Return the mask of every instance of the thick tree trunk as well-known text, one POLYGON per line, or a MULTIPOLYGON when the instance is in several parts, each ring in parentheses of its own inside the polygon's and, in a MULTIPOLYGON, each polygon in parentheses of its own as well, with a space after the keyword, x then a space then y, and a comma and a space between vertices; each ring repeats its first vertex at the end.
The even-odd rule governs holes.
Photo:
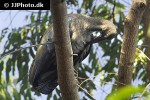
POLYGON ((125 17, 124 33, 122 46, 121 51, 119 64, 118 79, 118 88, 120 88, 127 85, 130 85, 132 80, 132 68, 134 61, 134 57, 136 49, 136 38, 138 31, 139 24, 143 14, 144 10, 146 6, 146 1, 144 0, 132 0, 132 4, 129 12, 126 18, 125 17))
POLYGON ((68 26, 67 19, 67 12, 65 0, 50 0, 51 11, 53 19, 54 37, 55 46, 57 62, 58 80, 58 81, 62 95, 63 100, 79 100, 78 90, 77 83, 77 82, 74 75, 73 60, 72 54, 73 52, 71 46, 71 45, 68 26))
MULTIPOLYGON (((150 45, 150 0, 147 0, 147 5, 145 11, 143 15, 143 21, 142 19, 143 23, 143 29, 145 37, 145 43, 143 44, 148 45, 150 45)), ((147 77, 150 83, 150 62, 148 59, 147 61, 147 68, 146 66, 147 72, 147 77)), ((146 49, 145 53, 149 59, 150 57, 150 47, 149 47, 147 48, 146 49)))

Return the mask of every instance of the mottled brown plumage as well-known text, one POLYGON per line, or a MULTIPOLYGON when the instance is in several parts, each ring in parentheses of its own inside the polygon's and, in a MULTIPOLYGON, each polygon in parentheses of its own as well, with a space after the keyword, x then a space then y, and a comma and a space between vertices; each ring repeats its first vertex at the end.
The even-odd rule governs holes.
MULTIPOLYGON (((78 54, 78 56, 73 56, 74 66, 76 66, 80 63, 86 58, 90 51, 92 44, 95 43, 99 42, 106 39, 110 39, 115 36, 116 32, 116 28, 112 22, 99 18, 94 18, 82 15, 76 14, 70 14, 69 16, 68 14, 69 31, 73 52, 74 54, 78 54), (101 34, 97 36, 93 35, 93 32, 101 32, 101 34)), ((51 24, 48 30, 47 30, 42 38, 40 43, 53 42, 45 45, 40 45, 37 50, 34 60, 30 69, 29 80, 33 87, 34 88, 40 92, 44 94, 48 94, 52 92, 57 86, 58 85, 57 80, 57 68, 55 50, 53 40, 53 29, 51 24)))

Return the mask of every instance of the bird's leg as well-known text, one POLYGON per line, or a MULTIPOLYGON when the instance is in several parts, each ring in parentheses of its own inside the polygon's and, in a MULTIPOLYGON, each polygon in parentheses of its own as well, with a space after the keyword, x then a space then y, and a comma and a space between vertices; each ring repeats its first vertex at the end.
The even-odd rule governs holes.
POLYGON ((78 56, 78 54, 75 54, 72 52, 71 56, 78 56))
POLYGON ((78 56, 78 54, 73 54, 72 52, 72 56, 78 56))

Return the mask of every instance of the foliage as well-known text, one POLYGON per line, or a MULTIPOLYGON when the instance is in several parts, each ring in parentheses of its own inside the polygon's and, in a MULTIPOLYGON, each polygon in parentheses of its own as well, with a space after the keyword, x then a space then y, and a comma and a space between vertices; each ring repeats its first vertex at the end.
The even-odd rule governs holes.
POLYGON ((124 87, 115 92, 111 93, 106 100, 128 100, 126 99, 130 98, 131 95, 134 96, 138 93, 141 93, 143 89, 140 87, 136 87, 138 88, 131 86, 127 86, 125 87, 124 87))
MULTIPOLYGON (((25 16, 26 20, 30 20, 30 24, 17 28, 13 28, 10 32, 8 27, 2 30, 0 36, 0 41, 5 41, 4 48, 1 56, 0 63, 0 100, 13 100, 11 99, 19 100, 23 98, 24 100, 31 99, 35 99, 33 95, 42 96, 37 92, 33 92, 30 85, 28 81, 28 71, 35 54, 36 47, 29 48, 19 51, 14 52, 16 49, 38 44, 42 35, 45 31, 49 23, 51 23, 50 11, 38 11, 38 13, 34 13, 34 12, 29 15, 25 16), (11 53, 10 56, 6 54, 11 53)), ((101 17, 106 19, 113 20, 117 28, 117 36, 113 40, 109 41, 105 40, 93 46, 87 61, 86 63, 82 63, 79 68, 79 84, 82 83, 81 87, 86 91, 91 94, 99 89, 93 81, 98 77, 99 79, 98 85, 102 86, 102 87, 109 84, 109 82, 113 83, 112 86, 112 90, 113 92, 116 88, 117 77, 116 74, 118 70, 118 64, 119 58, 122 39, 123 33, 123 23, 125 16, 125 12, 130 5, 127 3, 120 0, 107 0, 103 2, 96 0, 85 0, 81 1, 73 0, 67 0, 68 11, 84 14, 95 17, 101 17)), ((144 68, 146 61, 144 56, 140 56, 138 51, 135 57, 134 72, 133 82, 139 80, 141 81, 143 85, 147 84, 147 80, 145 76, 145 68, 144 68)), ((133 89, 131 93, 127 92, 129 88, 126 88, 117 92, 111 94, 108 98, 114 98, 114 94, 119 95, 120 97, 120 93, 128 94, 125 96, 135 93, 142 90, 139 88, 129 87, 133 89)), ((47 96, 47 100, 51 98, 55 100, 60 100, 61 98, 59 89, 57 88, 53 93, 47 96)), ((92 97, 86 93, 80 88, 81 97, 84 100, 92 99, 92 97)), ((139 33, 137 40, 137 44, 140 41, 144 42, 142 28, 140 28, 139 33)), ((144 52, 145 48, 138 48, 144 52)), ((107 95, 110 93, 106 94, 107 95)))

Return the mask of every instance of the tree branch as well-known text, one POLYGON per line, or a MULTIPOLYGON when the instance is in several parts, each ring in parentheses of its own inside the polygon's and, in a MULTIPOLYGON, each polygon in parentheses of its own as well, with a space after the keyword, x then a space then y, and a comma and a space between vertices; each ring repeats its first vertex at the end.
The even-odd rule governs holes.
MULTIPOLYGON (((150 12, 149 14, 150 10, 150 0, 146 0, 147 2, 147 4, 145 12, 144 11, 142 22, 143 20, 143 29, 145 41, 144 42, 145 45, 150 45, 150 12)), ((150 61, 147 61, 147 67, 146 68, 148 81, 150 82, 150 61)), ((146 54, 149 59, 150 57, 150 48, 146 48, 145 53, 146 54)))
POLYGON ((144 10, 146 6, 146 1, 144 0, 132 0, 132 4, 129 12, 126 18, 125 17, 124 33, 123 41, 121 51, 119 65, 118 78, 119 84, 118 82, 118 88, 125 86, 123 85, 124 83, 125 85, 129 85, 131 84, 132 76, 132 68, 134 61, 134 57, 136 49, 136 38, 138 31, 139 24, 143 14, 144 10), (121 84, 119 83, 123 83, 123 84, 121 84))
POLYGON ((55 49, 57 61, 57 66, 58 78, 58 82, 60 86, 60 88, 62 95, 63 100, 79 100, 78 90, 77 81, 75 78, 74 74, 73 61, 73 55, 72 57, 73 52, 72 50, 70 38, 69 33, 67 18, 67 13, 65 0, 51 0, 50 4, 52 16, 53 18, 53 23, 54 35, 55 49))
POLYGON ((23 50, 34 47, 41 45, 51 44, 53 42, 48 42, 44 43, 41 43, 29 46, 26 47, 22 47, 13 51, 11 50, 4 54, 0 54, 0 59, 1 59, 7 56, 8 55, 15 53, 19 51, 23 50))

